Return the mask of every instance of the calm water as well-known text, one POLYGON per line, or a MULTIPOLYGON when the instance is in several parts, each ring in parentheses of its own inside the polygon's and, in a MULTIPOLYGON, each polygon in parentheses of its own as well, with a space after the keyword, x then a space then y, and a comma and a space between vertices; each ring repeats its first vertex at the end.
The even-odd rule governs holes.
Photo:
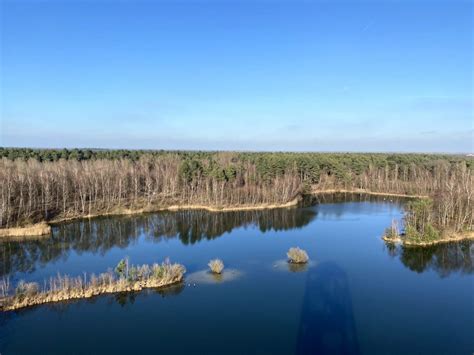
POLYGON ((424 249, 389 248, 380 239, 380 234, 393 218, 400 219, 404 210, 401 202, 351 197, 350 202, 328 197, 307 207, 268 211, 213 213, 198 211, 169 212, 129 217, 114 217, 72 222, 54 227, 52 238, 23 242, 0 242, 0 276, 9 275, 13 284, 20 279, 39 281, 61 272, 73 275, 105 271, 127 255, 133 264, 158 262, 167 257, 186 266, 186 283, 163 290, 148 290, 138 293, 100 296, 92 299, 47 305, 0 314, 0 354, 49 353, 215 353, 264 353, 273 354, 312 353, 381 354, 385 353, 472 354, 474 350, 474 246, 472 242, 445 245, 424 249), (293 246, 305 248, 312 262, 304 268, 290 268, 285 261, 287 249, 293 246), (209 258, 222 257, 228 270, 220 280, 205 272, 209 258))

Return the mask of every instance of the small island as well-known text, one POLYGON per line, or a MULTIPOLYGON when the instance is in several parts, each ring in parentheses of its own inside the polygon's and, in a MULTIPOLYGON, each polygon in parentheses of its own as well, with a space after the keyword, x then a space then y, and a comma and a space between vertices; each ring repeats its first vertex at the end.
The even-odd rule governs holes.
POLYGON ((423 247, 443 243, 456 242, 474 239, 474 232, 472 224, 472 206, 470 206, 470 197, 464 195, 462 190, 458 189, 454 192, 441 197, 438 194, 435 199, 417 199, 409 202, 406 206, 406 211, 404 219, 404 230, 402 233, 396 220, 392 221, 392 225, 386 229, 382 239, 388 243, 399 243, 405 246, 414 246, 423 247))
POLYGON ((114 271, 109 271, 96 275, 71 277, 66 275, 59 275, 44 282, 45 287, 41 289, 39 283, 20 281, 12 292, 8 279, 2 279, 0 286, 0 311, 9 311, 36 305, 78 299, 88 298, 103 294, 138 291, 147 288, 160 288, 177 283, 183 280, 185 269, 183 265, 166 261, 161 264, 144 265, 138 266, 129 265, 129 261, 126 257, 120 261, 114 271))

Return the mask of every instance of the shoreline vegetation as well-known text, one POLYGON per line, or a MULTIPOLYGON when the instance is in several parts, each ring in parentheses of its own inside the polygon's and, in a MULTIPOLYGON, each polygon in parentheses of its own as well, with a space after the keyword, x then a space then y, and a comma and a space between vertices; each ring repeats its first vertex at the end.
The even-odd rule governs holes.
POLYGON ((400 234, 397 236, 390 236, 384 235, 382 238, 385 242, 395 244, 402 244, 403 246, 420 247, 424 247, 447 243, 459 242, 469 240, 474 240, 474 231, 465 231, 467 232, 462 232, 447 234, 440 237, 436 239, 428 240, 415 240, 407 238, 405 234, 400 234))
POLYGON ((439 239, 448 232, 456 234, 473 230, 474 216, 474 158, 461 155, 365 153, 219 152, 191 151, 144 151, 75 149, 49 150, 0 147, 0 238, 9 235, 43 234, 48 232, 48 225, 72 219, 111 215, 134 214, 166 210, 203 209, 213 212, 281 208, 295 206, 305 196, 336 192, 359 193, 391 197, 411 197, 415 200, 407 203, 407 212, 404 220, 405 240, 425 242, 439 239))
POLYGON ((8 279, 1 280, 0 289, 0 311, 9 311, 41 304, 58 302, 76 299, 83 299, 105 294, 138 291, 148 288, 159 288, 171 285, 182 281, 186 270, 183 265, 176 263, 172 264, 167 260, 161 264, 134 266, 129 264, 128 259, 122 259, 114 271, 110 270, 104 273, 97 275, 70 277, 66 275, 59 275, 44 282, 43 288, 36 282, 27 282, 20 281, 12 294, 12 292, 8 279))
MULTIPOLYGON (((50 234, 52 225, 58 224, 74 220, 111 216, 132 215, 165 211, 196 210, 204 210, 210 212, 228 212, 288 208, 297 206, 303 197, 303 194, 288 202, 279 204, 262 204, 238 206, 217 206, 195 205, 189 205, 151 206, 135 209, 128 209, 120 208, 106 212, 80 216, 58 218, 48 222, 44 221, 33 225, 23 226, 8 228, 0 228, 0 238, 9 238, 35 236, 46 236, 50 234)), ((405 198, 428 198, 428 196, 396 193, 371 191, 364 189, 326 189, 324 190, 313 188, 309 195, 346 193, 351 194, 362 194, 376 196, 396 197, 405 198)))
POLYGON ((51 225, 54 225, 75 220, 112 216, 133 215, 166 211, 195 210, 204 210, 210 212, 223 212, 246 211, 272 209, 296 207, 300 201, 300 198, 296 198, 288 202, 279 204, 267 204, 236 206, 224 206, 220 207, 201 205, 189 205, 151 206, 135 209, 127 209, 121 208, 106 212, 93 214, 89 215, 69 217, 59 218, 48 222, 44 221, 37 224, 22 227, 4 228, 0 228, 0 238, 39 236, 47 235, 51 233, 51 225))
POLYGON ((36 236, 45 236, 51 234, 51 226, 45 222, 41 222, 36 224, 22 227, 4 228, 0 228, 0 238, 4 237, 6 238, 36 236))
POLYGON ((415 199, 408 202, 405 207, 405 211, 403 219, 403 231, 399 228, 398 221, 394 220, 389 228, 386 228, 382 239, 388 243, 399 243, 405 246, 411 246, 426 247, 442 243, 457 242, 474 239, 474 231, 472 221, 474 213, 472 203, 473 194, 472 183, 472 177, 468 175, 466 181, 456 181, 452 180, 447 182, 444 190, 440 190, 437 194, 432 197, 425 199, 415 199))
MULTIPOLYGON (((199 205, 173 205, 165 207, 151 207, 138 209, 134 210, 130 209, 125 209, 91 215, 73 217, 58 219, 48 222, 41 222, 31 226, 8 228, 0 228, 0 238, 8 240, 28 240, 28 237, 49 236, 51 232, 51 225, 59 224, 65 222, 73 220, 112 216, 131 215, 164 211, 197 210, 204 210, 210 212, 222 212, 245 211, 269 209, 287 208, 296 207, 303 197, 303 195, 288 202, 277 205, 264 204, 251 206, 229 206, 219 207, 199 205)), ((443 243, 458 242, 468 240, 474 240, 474 231, 454 232, 429 240, 425 238, 406 238, 406 234, 398 232, 398 227, 392 226, 386 230, 396 228, 396 231, 391 231, 383 235, 382 240, 389 243, 399 243, 405 246, 417 246, 419 247, 430 246, 443 243)), ((414 199, 429 199, 429 196, 423 195, 415 195, 396 193, 371 191, 364 189, 328 189, 324 190, 312 189, 310 195, 347 193, 350 194, 361 194, 385 197, 392 197, 414 199)))
POLYGON ((320 190, 316 188, 311 190, 311 195, 324 194, 336 194, 340 193, 357 194, 362 194, 376 196, 395 197, 415 199, 425 199, 430 197, 427 195, 410 194, 404 193, 380 192, 367 190, 368 189, 356 189, 358 188, 352 189, 332 189, 320 190))

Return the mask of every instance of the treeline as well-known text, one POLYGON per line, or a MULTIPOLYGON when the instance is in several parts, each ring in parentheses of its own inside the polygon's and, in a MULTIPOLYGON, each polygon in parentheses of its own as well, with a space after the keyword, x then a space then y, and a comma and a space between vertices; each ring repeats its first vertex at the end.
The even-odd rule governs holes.
MULTIPOLYGON (((463 156, 418 154, 280 153, 185 152, 105 150, 91 151, 78 160, 74 157, 80 150, 40 150, 4 148, 0 151, 5 155, 0 161, 0 227, 12 227, 42 221, 119 211, 126 208, 136 209, 179 204, 213 206, 217 207, 284 203, 310 191, 338 188, 360 188, 383 192, 437 195, 447 183, 467 183, 472 189, 472 159, 463 156), (66 151, 67 158, 37 159, 45 154, 51 154, 66 151)), ((447 206, 450 215, 457 204, 447 206)), ((472 208, 470 199, 467 207, 472 208)))
POLYGON ((66 149, 43 149, 21 148, 0 147, 0 158, 7 158, 11 160, 25 160, 34 159, 40 162, 53 161, 57 161, 61 159, 81 161, 85 160, 110 159, 129 159, 135 161, 139 159, 139 157, 145 154, 159 155, 164 153, 164 151, 127 150, 116 150, 94 149, 66 149))
MULTIPOLYGON (((430 154, 412 153, 408 154, 388 153, 328 153, 296 152, 229 152, 242 160, 247 160, 255 163, 261 168, 283 169, 289 165, 297 164, 299 168, 310 174, 315 174, 318 170, 331 168, 342 173, 346 170, 345 167, 351 167, 352 171, 361 173, 370 164, 376 167, 393 166, 397 165, 402 167, 414 164, 419 166, 430 167, 438 161, 446 161, 452 163, 464 161, 470 166, 474 164, 473 159, 467 159, 462 155, 430 154)), ((173 154, 186 159, 209 159, 225 153, 209 151, 182 151, 148 150, 106 149, 82 149, 78 148, 70 149, 65 148, 59 149, 44 149, 0 147, 0 158, 6 158, 10 160, 25 160, 34 159, 40 162, 64 160, 74 160, 78 161, 108 159, 112 160, 127 159, 136 161, 143 156, 150 156, 154 157, 173 154)))
POLYGON ((0 162, 0 193, 1 197, 0 226, 9 227, 59 218, 65 218, 120 211, 125 208, 139 209, 160 206, 178 205, 233 206, 284 203, 296 198, 301 192, 302 181, 293 169, 277 175, 270 180, 264 180, 252 163, 234 159, 233 155, 225 153, 204 159, 190 159, 174 154, 155 156, 144 155, 137 161, 126 159, 112 160, 102 159, 98 160, 42 162, 34 160, 10 160, 3 158, 0 162))
POLYGON ((412 241, 430 241, 459 232, 472 231, 474 219, 474 175, 471 169, 467 169, 465 165, 460 164, 455 166, 449 171, 434 176, 437 183, 434 190, 429 199, 417 200, 408 204, 408 212, 405 218, 405 238, 412 241))

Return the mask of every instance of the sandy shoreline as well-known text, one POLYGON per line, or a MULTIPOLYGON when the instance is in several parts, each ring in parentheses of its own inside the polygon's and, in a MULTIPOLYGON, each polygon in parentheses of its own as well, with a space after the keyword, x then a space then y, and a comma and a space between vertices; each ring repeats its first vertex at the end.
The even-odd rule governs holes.
MULTIPOLYGON (((150 206, 142 208, 132 209, 124 208, 102 213, 98 213, 89 215, 68 217, 59 218, 46 222, 42 222, 33 225, 22 227, 4 228, 0 228, 0 238, 14 239, 19 237, 38 236, 43 236, 51 234, 51 225, 78 219, 84 219, 108 216, 131 215, 164 211, 193 210, 205 210, 211 212, 220 212, 243 211, 273 209, 294 207, 300 202, 301 196, 300 196, 288 202, 280 204, 265 204, 234 206, 223 206, 219 207, 213 206, 188 204, 164 206, 150 206)), ((361 189, 354 189, 350 190, 344 189, 332 189, 320 190, 313 188, 310 195, 338 193, 355 193, 380 196, 414 198, 427 198, 427 196, 377 192, 361 189)))
POLYGON ((17 227, 0 229, 0 238, 13 238, 29 236, 41 236, 51 234, 51 225, 79 219, 85 219, 108 216, 132 215, 165 211, 194 210, 205 210, 211 212, 220 212, 243 211, 260 210, 295 207, 300 201, 298 197, 286 203, 280 204, 263 204, 255 205, 233 206, 228 206, 218 207, 202 205, 177 205, 150 207, 135 209, 123 209, 107 212, 81 216, 68 217, 55 219, 48 222, 40 222, 40 223, 24 227, 17 227))
POLYGON ((397 244, 399 243, 405 246, 411 246, 415 247, 417 246, 422 247, 435 245, 444 243, 457 242, 468 240, 474 240, 474 230, 469 232, 459 233, 449 235, 436 240, 430 241, 404 241, 403 237, 393 238, 388 238, 384 236, 382 238, 385 242, 397 244))
POLYGON ((48 236, 51 232, 51 226, 45 222, 40 222, 40 223, 28 226, 23 227, 5 228, 0 229, 0 238, 20 238, 30 236, 48 236))
POLYGON ((320 194, 343 193, 356 193, 370 195, 379 196, 396 197, 413 198, 417 198, 422 199, 429 198, 429 196, 423 195, 414 195, 408 194, 377 192, 371 191, 363 189, 328 189, 324 190, 312 189, 311 194, 314 195, 320 194))
POLYGON ((180 282, 184 279, 182 274, 171 279, 159 280, 151 280, 137 281, 132 283, 128 283, 120 281, 114 283, 110 285, 95 287, 91 287, 81 290, 69 290, 43 293, 40 293, 31 297, 27 296, 20 300, 15 299, 10 303, 8 298, 0 299, 0 311, 8 311, 49 303, 54 303, 77 299, 85 299, 105 294, 121 293, 126 292, 137 292, 149 288, 163 288, 180 282))

